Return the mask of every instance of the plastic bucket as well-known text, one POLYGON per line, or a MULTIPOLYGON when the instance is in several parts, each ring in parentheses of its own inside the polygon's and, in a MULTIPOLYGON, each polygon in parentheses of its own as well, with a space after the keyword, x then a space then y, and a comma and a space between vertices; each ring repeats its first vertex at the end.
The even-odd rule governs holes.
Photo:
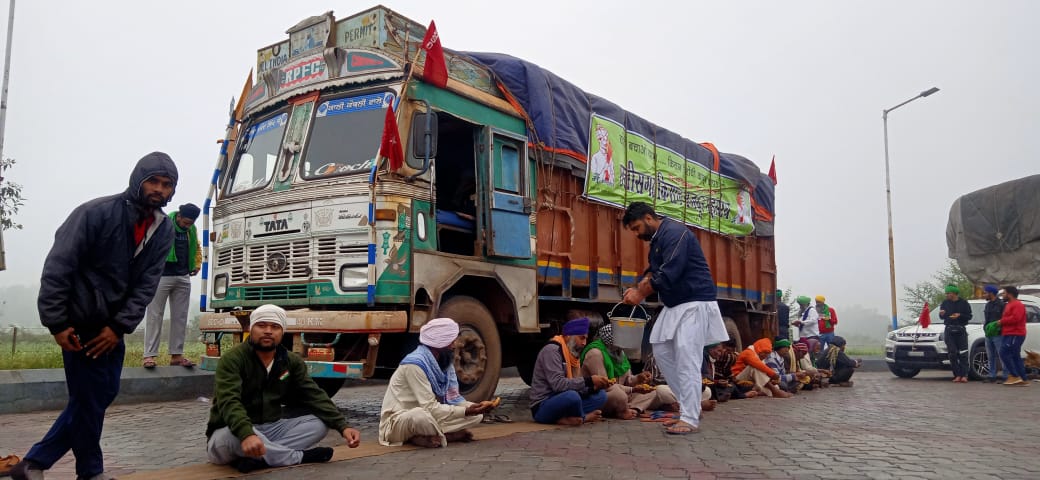
POLYGON ((644 329, 647 322, 648 316, 644 308, 640 305, 633 306, 628 316, 623 316, 615 315, 615 311, 622 304, 618 304, 607 314, 612 326, 615 346, 625 349, 633 349, 637 351, 641 348, 644 334, 644 329), (643 311, 643 318, 631 316, 636 312, 636 307, 643 311))

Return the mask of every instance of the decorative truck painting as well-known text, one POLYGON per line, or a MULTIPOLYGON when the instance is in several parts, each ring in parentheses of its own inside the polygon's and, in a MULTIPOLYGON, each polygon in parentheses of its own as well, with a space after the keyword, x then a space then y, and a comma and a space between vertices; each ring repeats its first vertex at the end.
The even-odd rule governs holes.
MULTIPOLYGON (((387 374, 417 343, 418 329, 432 318, 451 317, 461 325, 455 362, 461 388, 467 399, 487 399, 494 393, 502 367, 515 366, 528 382, 536 353, 567 319, 584 315, 599 325, 645 268, 648 247, 620 225, 623 206, 636 199, 654 203, 663 214, 686 223, 700 240, 716 281, 720 304, 732 337, 741 343, 774 333, 776 276, 773 246, 773 184, 751 161, 688 140, 587 92, 532 64, 506 55, 444 50, 448 79, 443 89, 423 80, 427 57, 421 47, 425 27, 381 6, 339 20, 330 12, 300 21, 283 39, 257 51, 256 84, 250 80, 232 111, 202 220, 206 230, 202 330, 208 348, 201 367, 215 370, 224 346, 245 340, 249 311, 268 302, 288 309, 284 346, 303 356, 318 383, 332 394, 348 379, 387 374), (396 142, 403 147, 403 161, 387 150, 396 142)), ((661 307, 652 296, 646 310, 652 314, 661 307)))

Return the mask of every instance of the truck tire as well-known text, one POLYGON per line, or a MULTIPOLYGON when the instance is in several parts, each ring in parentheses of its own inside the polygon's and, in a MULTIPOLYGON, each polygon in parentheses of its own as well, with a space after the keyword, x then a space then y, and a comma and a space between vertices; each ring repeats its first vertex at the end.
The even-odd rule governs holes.
POLYGON ((449 299, 442 305, 438 313, 438 317, 452 318, 460 325, 460 332, 454 346, 456 354, 455 367, 459 382, 460 391, 467 400, 477 402, 490 399, 497 388, 501 368, 502 350, 498 330, 491 314, 484 304, 470 296, 457 296, 449 299))
POLYGON ((893 374, 900 378, 912 378, 916 376, 921 370, 917 368, 901 367, 889 362, 888 367, 893 374))
POLYGON ((345 383, 346 379, 342 378, 314 378, 315 383, 332 399, 345 383))
POLYGON ((989 373, 989 363, 988 354, 984 342, 978 342, 969 350, 969 372, 968 376, 971 381, 981 381, 988 377, 989 373))
POLYGON ((725 327, 730 339, 736 343, 735 352, 739 353, 743 350, 743 346, 740 333, 735 321, 729 317, 723 317, 725 327))

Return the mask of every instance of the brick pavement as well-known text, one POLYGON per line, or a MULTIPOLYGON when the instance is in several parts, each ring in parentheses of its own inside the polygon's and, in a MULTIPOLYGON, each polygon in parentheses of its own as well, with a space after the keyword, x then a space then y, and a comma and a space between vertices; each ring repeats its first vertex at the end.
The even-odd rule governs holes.
MULTIPOLYGON (((412 451, 326 464, 302 466, 253 476, 266 479, 331 478, 428 478, 432 473, 458 479, 495 477, 517 479, 554 477, 583 478, 698 478, 710 479, 787 478, 829 479, 1040 478, 1040 448, 1034 440, 1040 414, 1035 406, 1040 398, 1040 384, 1017 388, 978 383, 952 384, 943 372, 925 373, 913 380, 898 379, 886 373, 859 372, 854 388, 807 392, 789 400, 758 399, 729 402, 706 414, 700 434, 683 437, 666 436, 658 424, 614 420, 582 427, 521 434, 435 450, 412 451)), ((203 436, 209 405, 201 401, 113 407, 110 411, 103 440, 109 470, 115 473, 161 469, 204 461, 203 436)), ((375 441, 379 406, 385 386, 384 382, 368 381, 341 390, 334 400, 369 443, 375 441)), ((56 412, 0 416, 0 453, 22 453, 46 431, 56 412)), ((500 384, 504 412, 520 420, 528 419, 525 385, 515 378, 506 378, 500 384)), ((71 454, 55 467, 50 478, 72 478, 71 454)), ((337 446, 343 442, 331 434, 324 443, 337 446)))

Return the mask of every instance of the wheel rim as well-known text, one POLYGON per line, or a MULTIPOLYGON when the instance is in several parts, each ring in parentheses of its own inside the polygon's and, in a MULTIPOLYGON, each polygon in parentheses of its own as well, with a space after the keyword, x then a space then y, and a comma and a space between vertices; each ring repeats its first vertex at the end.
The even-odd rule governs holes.
POLYGON ((487 350, 484 340, 477 331, 468 326, 460 327, 460 333, 454 344, 455 352, 455 367, 461 390, 465 392, 477 384, 483 376, 487 366, 487 350))
POLYGON ((972 355, 972 367, 975 372, 980 376, 987 376, 989 372, 989 368, 987 355, 983 351, 978 351, 972 355))

